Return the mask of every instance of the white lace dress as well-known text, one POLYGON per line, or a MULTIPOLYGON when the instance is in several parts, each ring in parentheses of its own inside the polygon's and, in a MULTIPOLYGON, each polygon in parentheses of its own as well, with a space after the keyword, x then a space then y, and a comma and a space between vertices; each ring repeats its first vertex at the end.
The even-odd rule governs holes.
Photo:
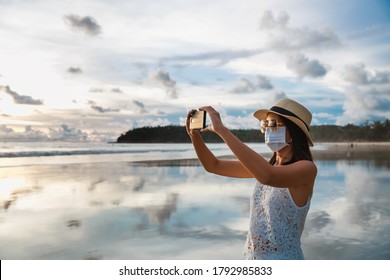
POLYGON ((252 195, 250 203, 250 226, 245 245, 245 250, 244 254, 246 259, 272 260, 279 259, 304 259, 300 240, 303 230, 306 218, 310 205, 310 198, 305 206, 299 207, 295 204, 288 188, 278 188, 261 185, 258 181, 252 195))

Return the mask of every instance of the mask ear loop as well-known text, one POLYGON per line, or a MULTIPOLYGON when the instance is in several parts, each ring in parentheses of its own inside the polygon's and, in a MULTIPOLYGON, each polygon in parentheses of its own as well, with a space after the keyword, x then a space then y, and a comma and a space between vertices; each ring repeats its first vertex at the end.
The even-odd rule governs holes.
POLYGON ((291 138, 285 143, 289 145, 293 142, 293 139, 291 138))

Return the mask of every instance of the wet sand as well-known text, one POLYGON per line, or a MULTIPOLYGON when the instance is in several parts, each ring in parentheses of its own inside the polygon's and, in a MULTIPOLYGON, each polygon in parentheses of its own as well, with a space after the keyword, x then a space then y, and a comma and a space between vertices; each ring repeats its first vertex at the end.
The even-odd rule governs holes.
MULTIPOLYGON (((371 158, 377 160, 387 160, 390 156, 390 142, 364 142, 344 143, 338 142, 340 143, 317 143, 311 150, 314 160, 356 160, 362 159, 366 160, 371 158)), ((197 158, 189 158, 187 159, 159 160, 145 161, 136 161, 131 164, 145 166, 197 166, 201 164, 197 158)), ((234 159, 234 155, 225 155, 223 156, 219 156, 220 159, 234 159)), ((267 159, 272 156, 272 152, 260 153, 260 154, 267 159)))
POLYGON ((312 150, 312 153, 315 160, 337 160, 346 159, 344 160, 374 159, 378 160, 390 158, 390 142, 356 142, 352 143, 318 143, 321 145, 321 149, 315 149, 315 146, 312 150))

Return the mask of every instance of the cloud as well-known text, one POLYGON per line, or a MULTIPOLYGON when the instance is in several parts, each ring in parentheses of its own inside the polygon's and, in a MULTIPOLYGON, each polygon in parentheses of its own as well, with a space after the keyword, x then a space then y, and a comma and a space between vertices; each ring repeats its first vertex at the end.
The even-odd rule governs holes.
POLYGON ((254 92, 256 89, 256 87, 252 82, 245 78, 241 77, 239 80, 239 84, 232 90, 232 92, 237 93, 247 93, 254 92))
POLYGON ((273 50, 277 50, 284 51, 289 50, 318 49, 332 49, 341 46, 341 42, 339 38, 329 26, 324 26, 317 30, 314 30, 306 28, 292 28, 288 26, 289 20, 290 18, 288 14, 284 12, 280 13, 276 18, 272 11, 265 11, 260 21, 260 29, 264 31, 268 32, 269 39, 268 46, 273 50))
POLYGON ((155 85, 162 86, 165 90, 169 98, 175 99, 178 98, 178 92, 176 86, 176 81, 175 81, 170 77, 169 73, 161 69, 152 69, 150 70, 149 71, 148 76, 146 80, 146 83, 154 84, 155 85))
POLYGON ((105 108, 104 108, 100 106, 95 105, 91 105, 91 108, 96 111, 100 113, 115 112, 117 112, 121 111, 119 109, 105 108))
POLYGON ((101 33, 101 27, 93 17, 87 16, 81 17, 76 15, 68 14, 70 15, 65 15, 64 18, 65 21, 73 30, 80 31, 86 34, 91 36, 95 36, 101 33))
POLYGON ((104 88, 99 88, 93 87, 95 88, 91 88, 90 87, 89 92, 96 93, 104 92, 104 88))
POLYGON ((118 93, 123 93, 123 91, 119 88, 113 88, 112 87, 111 92, 118 93))
POLYGON ((239 77, 239 83, 232 91, 232 92, 237 93, 251 93, 262 89, 266 90, 273 89, 273 86, 267 77, 260 74, 256 76, 256 82, 254 82, 254 83, 247 79, 243 77, 239 77))
POLYGON ((56 129, 50 128, 49 133, 48 135, 51 140, 62 141, 88 141, 88 133, 82 131, 77 129, 75 129, 66 124, 62 124, 59 129, 56 129))
POLYGON ((350 85, 345 90, 346 99, 343 106, 344 112, 342 116, 337 120, 336 124, 359 123, 371 120, 377 120, 390 119, 390 94, 390 71, 382 70, 367 70, 365 64, 361 63, 346 65, 343 69, 341 75, 350 85))
POLYGON ((39 130, 35 130, 30 126, 26 126, 24 131, 22 132, 17 132, 10 128, 4 125, 0 125, 0 138, 5 140, 16 141, 45 141, 49 140, 48 136, 46 134, 39 130))
POLYGON ((78 141, 76 142, 85 141, 96 141, 100 142, 105 141, 109 141, 116 138, 118 134, 117 132, 97 131, 96 130, 90 131, 84 131, 75 128, 68 124, 63 123, 58 127, 50 128, 46 131, 36 129, 29 125, 24 127, 24 131, 17 131, 5 125, 0 125, 0 138, 6 141, 18 141, 22 142, 27 141, 78 141))
POLYGON ((219 61, 220 64, 225 64, 230 61, 236 59, 247 58, 259 54, 264 51, 260 49, 254 49, 252 50, 229 50, 214 52, 208 52, 190 55, 185 55, 168 57, 162 60, 165 62, 173 62, 184 61, 188 62, 195 61, 209 61, 207 60, 215 61, 219 61))
POLYGON ((87 103, 91 105, 90 108, 100 113, 116 112, 120 112, 120 110, 119 109, 107 108, 102 107, 97 105, 96 104, 95 102, 90 100, 90 101, 87 103))
POLYGON ((19 95, 18 93, 10 89, 11 88, 7 85, 8 86, 0 86, 0 90, 1 90, 10 95, 13 99, 15 103, 15 104, 34 105, 43 105, 43 101, 41 100, 34 99, 30 96, 23 95, 19 95))
POLYGON ((314 59, 311 60, 301 54, 291 54, 290 56, 289 54, 286 64, 288 69, 292 70, 294 72, 301 78, 308 77, 317 78, 325 76, 327 74, 327 70, 318 60, 314 59))
POLYGON ((386 119, 390 119, 390 97, 388 93, 390 92, 390 86, 388 83, 387 85, 379 86, 361 87, 355 86, 347 88, 346 93, 347 98, 345 102, 343 107, 344 111, 343 115, 337 120, 337 124, 344 125, 348 123, 360 123, 368 120, 377 119, 381 120, 386 119))
POLYGON ((69 67, 67 71, 68 72, 74 74, 78 74, 82 73, 82 69, 79 67, 69 67))
POLYGON ((262 17, 260 21, 260 28, 265 29, 286 28, 290 17, 286 12, 280 12, 277 18, 275 18, 272 11, 268 10, 264 12, 262 17))
POLYGON ((141 113, 146 113, 147 111, 143 103, 143 102, 135 100, 133 100, 133 103, 136 107, 138 112, 141 113))
POLYGON ((380 84, 390 84, 390 71, 379 71, 375 70, 374 72, 370 72, 365 69, 365 65, 362 63, 352 65, 348 65, 344 67, 343 78, 347 81, 355 85, 359 85, 380 84))
POLYGON ((89 92, 96 93, 100 93, 110 91, 108 92, 117 93, 123 93, 123 91, 119 88, 118 87, 109 89, 102 87, 94 87, 89 89, 89 92))
POLYGON ((257 86, 261 89, 267 89, 265 90, 273 89, 273 86, 268 78, 265 76, 259 74, 256 76, 257 82, 257 86))

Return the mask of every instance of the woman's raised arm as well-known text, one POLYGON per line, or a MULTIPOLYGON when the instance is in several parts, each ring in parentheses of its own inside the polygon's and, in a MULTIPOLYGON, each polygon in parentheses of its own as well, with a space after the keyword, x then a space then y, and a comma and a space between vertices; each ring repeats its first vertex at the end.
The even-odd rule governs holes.
POLYGON ((186 130, 190 137, 196 153, 201 163, 206 171, 223 176, 238 178, 253 178, 253 175, 242 165, 240 161, 236 160, 221 160, 216 157, 210 150, 206 145, 201 135, 199 130, 190 129, 189 127, 190 119, 195 110, 191 110, 187 115, 186 130))

